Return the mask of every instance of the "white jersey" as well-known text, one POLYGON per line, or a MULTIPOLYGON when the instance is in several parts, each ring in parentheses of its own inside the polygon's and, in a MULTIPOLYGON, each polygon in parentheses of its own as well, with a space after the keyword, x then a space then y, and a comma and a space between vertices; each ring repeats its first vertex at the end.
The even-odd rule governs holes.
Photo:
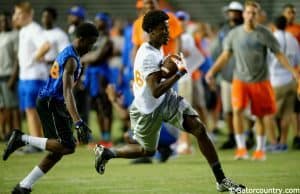
POLYGON ((186 32, 185 33, 181 35, 181 39, 182 51, 187 52, 189 55, 185 57, 185 58, 187 65, 187 69, 191 72, 195 71, 204 61, 204 57, 196 46, 195 42, 191 34, 190 34, 186 32))
MULTIPOLYGON (((284 31, 278 30, 274 32, 275 39, 276 38, 277 39, 280 45, 281 50, 287 57, 291 65, 294 67, 299 64, 300 64, 300 50, 299 45, 296 39, 289 33, 284 31)), ((281 86, 289 83, 293 80, 293 76, 292 75, 289 71, 282 67, 282 66, 277 59, 272 53, 269 53, 268 58, 269 63, 270 67, 270 79, 272 86, 281 86)))
POLYGON ((51 45, 51 46, 50 50, 46 53, 45 58, 46 61, 54 61, 59 52, 60 52, 66 47, 69 45, 69 40, 67 35, 64 31, 57 27, 48 30, 46 29, 44 30, 44 34, 47 39, 51 45))
POLYGON ((141 45, 137 52, 134 63, 134 83, 133 85, 134 99, 133 103, 142 114, 148 114, 154 111, 162 102, 166 95, 164 94, 158 98, 154 97, 151 90, 147 84, 146 79, 148 75, 154 72, 160 71, 160 64, 163 58, 161 51, 157 49, 152 46, 147 42, 141 45))
POLYGON ((44 62, 39 62, 35 60, 36 53, 39 48, 47 41, 45 37, 44 36, 42 27, 38 24, 34 22, 32 22, 20 29, 19 38, 19 43, 18 56, 20 69, 19 76, 21 80, 46 80, 49 74, 47 66, 44 62))

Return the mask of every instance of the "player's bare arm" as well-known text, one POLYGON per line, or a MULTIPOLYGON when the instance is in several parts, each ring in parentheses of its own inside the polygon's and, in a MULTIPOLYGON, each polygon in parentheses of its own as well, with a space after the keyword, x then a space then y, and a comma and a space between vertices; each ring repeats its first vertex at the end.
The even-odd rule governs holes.
POLYGON ((48 51, 50 50, 51 46, 51 45, 48 41, 44 43, 37 51, 35 56, 35 60, 39 61, 43 60, 43 58, 48 51))
POLYGON ((181 76, 179 74, 175 74, 163 81, 161 81, 164 77, 163 78, 163 73, 162 71, 158 71, 158 72, 151 73, 146 79, 147 83, 149 86, 151 90, 154 97, 157 98, 158 98, 170 89, 176 81, 180 79, 181 76))
POLYGON ((86 54, 82 57, 81 58, 81 62, 84 64, 92 64, 100 62, 104 60, 107 56, 108 55, 112 52, 113 47, 112 42, 108 41, 110 40, 108 38, 103 45, 103 46, 98 47, 97 49, 86 54))
POLYGON ((292 73, 292 74, 296 80, 299 80, 299 75, 297 71, 291 66, 287 58, 282 52, 279 52, 275 54, 275 55, 282 66, 290 72, 292 73))
POLYGON ((213 81, 213 76, 223 68, 228 62, 232 54, 231 52, 224 50, 226 51, 223 51, 219 57, 218 57, 216 61, 212 67, 208 72, 205 77, 205 78, 208 83, 212 83, 213 81))
POLYGON ((73 90, 74 81, 73 76, 74 78, 74 73, 76 69, 76 63, 75 59, 71 58, 70 57, 66 63, 65 68, 63 75, 63 94, 64 96, 67 109, 71 116, 74 122, 80 121, 81 120, 76 107, 75 99, 73 95, 72 88, 73 90))

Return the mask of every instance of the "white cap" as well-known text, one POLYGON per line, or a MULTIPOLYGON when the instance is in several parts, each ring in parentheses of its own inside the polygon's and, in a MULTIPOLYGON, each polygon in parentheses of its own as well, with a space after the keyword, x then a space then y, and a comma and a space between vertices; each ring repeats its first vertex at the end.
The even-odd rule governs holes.
POLYGON ((228 5, 227 10, 228 11, 232 10, 241 11, 242 13, 243 9, 243 5, 240 3, 236 1, 233 1, 228 5))

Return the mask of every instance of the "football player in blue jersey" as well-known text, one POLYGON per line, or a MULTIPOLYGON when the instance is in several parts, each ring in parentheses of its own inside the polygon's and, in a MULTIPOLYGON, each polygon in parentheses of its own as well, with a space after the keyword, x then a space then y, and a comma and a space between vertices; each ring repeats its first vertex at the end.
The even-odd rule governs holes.
POLYGON ((72 130, 72 123, 75 123, 75 128, 77 132, 78 141, 82 143, 88 143, 91 131, 88 127, 82 120, 79 115, 76 106, 72 90, 76 83, 80 78, 82 70, 82 67, 80 63, 80 57, 85 54, 91 49, 99 34, 95 26, 89 23, 82 23, 76 30, 76 36, 71 45, 67 46, 63 51, 59 53, 51 68, 47 83, 41 90, 37 102, 37 108, 43 127, 45 138, 29 136, 16 129, 14 130, 8 142, 3 155, 3 160, 7 160, 10 154, 20 147, 28 144, 49 152, 39 164, 15 187, 12 193, 17 194, 22 193, 30 193, 33 184, 46 173, 65 155, 74 153, 76 145, 72 130))

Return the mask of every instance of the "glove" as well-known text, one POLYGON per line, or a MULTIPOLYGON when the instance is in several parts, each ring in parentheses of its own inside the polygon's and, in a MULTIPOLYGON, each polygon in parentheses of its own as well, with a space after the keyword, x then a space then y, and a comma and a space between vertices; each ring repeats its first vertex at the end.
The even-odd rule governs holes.
POLYGON ((80 143, 87 144, 89 142, 91 135, 91 131, 88 127, 84 122, 84 121, 81 120, 75 123, 75 129, 77 133, 77 138, 80 143))

